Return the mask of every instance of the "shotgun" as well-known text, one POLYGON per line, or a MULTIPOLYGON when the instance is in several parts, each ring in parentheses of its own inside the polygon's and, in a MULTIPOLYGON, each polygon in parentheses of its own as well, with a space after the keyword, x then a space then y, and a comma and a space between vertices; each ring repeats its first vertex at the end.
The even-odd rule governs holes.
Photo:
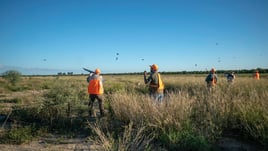
POLYGON ((86 68, 83 68, 84 70, 90 73, 95 73, 95 72, 86 68))

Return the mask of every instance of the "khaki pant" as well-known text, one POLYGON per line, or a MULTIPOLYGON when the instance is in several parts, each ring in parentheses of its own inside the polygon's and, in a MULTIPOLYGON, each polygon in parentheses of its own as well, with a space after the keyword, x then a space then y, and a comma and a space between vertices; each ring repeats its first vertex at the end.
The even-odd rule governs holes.
POLYGON ((95 118, 96 114, 94 108, 94 101, 97 100, 98 100, 99 108, 101 117, 102 116, 104 116, 104 111, 103 100, 103 96, 101 95, 94 94, 90 94, 89 97, 89 105, 88 103, 89 109, 89 116, 93 117, 91 116, 94 116, 95 118))

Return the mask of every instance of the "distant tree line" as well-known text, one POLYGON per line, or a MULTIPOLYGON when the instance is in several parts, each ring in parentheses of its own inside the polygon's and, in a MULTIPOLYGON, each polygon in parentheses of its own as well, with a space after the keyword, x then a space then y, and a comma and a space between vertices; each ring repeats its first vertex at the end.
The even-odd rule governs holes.
MULTIPOLYGON (((217 70, 215 71, 219 74, 223 74, 233 72, 237 74, 245 74, 254 73, 257 69, 259 72, 260 73, 268 73, 268 69, 258 68, 256 69, 247 69, 231 70, 217 70)), ((206 74, 210 71, 209 70, 207 71, 185 71, 169 72, 162 72, 160 73, 167 74, 206 74)))
POLYGON ((58 76, 70 75, 74 75, 73 72, 66 72, 68 73, 62 72, 57 73, 58 76))
MULTIPOLYGON (((216 72, 219 74, 224 74, 228 73, 233 72, 236 74, 247 74, 254 73, 257 69, 259 72, 260 73, 268 73, 268 69, 262 68, 259 68, 255 69, 247 69, 229 70, 217 70, 216 72)), ((5 72, 0 75, 1 76, 13 82, 11 83, 16 83, 20 78, 18 77, 23 76, 20 72, 19 72, 15 70, 10 70, 5 72)), ((210 71, 209 70, 207 71, 172 71, 174 72, 166 71, 160 71, 160 73, 165 74, 206 74, 210 71)), ((142 72, 127 72, 123 73, 104 73, 104 75, 140 75, 144 73, 142 72)), ((75 74, 72 72, 58 72, 56 75, 57 76, 72 76, 89 75, 87 74, 82 73, 80 74, 75 74)), ((28 76, 55 76, 55 74, 53 75, 26 75, 28 76)))
MULTIPOLYGON (((254 73, 257 69, 259 72, 260 73, 268 73, 268 69, 258 68, 256 69, 247 69, 231 70, 217 70, 216 72, 219 74, 224 74, 228 73, 233 72, 237 74, 247 74, 254 73)), ((207 71, 177 71, 171 72, 163 71, 159 73, 166 74, 206 74, 210 71, 209 70, 207 71)), ((139 75, 144 73, 142 72, 131 72, 129 73, 109 73, 104 75, 139 75)))

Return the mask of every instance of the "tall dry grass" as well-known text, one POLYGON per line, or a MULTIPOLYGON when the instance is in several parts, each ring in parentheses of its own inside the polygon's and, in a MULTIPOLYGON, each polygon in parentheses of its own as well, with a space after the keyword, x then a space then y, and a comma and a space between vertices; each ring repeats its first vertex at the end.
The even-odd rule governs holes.
MULTIPOLYGON (((241 139, 249 139, 254 140, 267 147, 268 125, 268 113, 267 109, 268 105, 268 100, 267 96, 268 92, 268 81, 264 79, 257 81, 247 77, 237 78, 234 84, 229 85, 224 77, 219 77, 219 82, 211 94, 207 90, 204 81, 204 77, 179 77, 168 75, 170 76, 163 76, 166 87, 165 101, 161 104, 156 103, 147 96, 149 95, 135 91, 119 91, 110 95, 110 104, 114 114, 115 118, 126 123, 133 122, 134 124, 145 123, 149 131, 153 131, 156 137, 160 138, 165 132, 174 131, 178 132, 183 130, 186 122, 195 136, 201 136, 209 142, 213 143, 223 136, 239 137, 241 139)), ((181 142, 183 140, 177 140, 175 143, 181 142)))
POLYGON ((119 134, 114 134, 112 130, 108 128, 103 129, 102 125, 101 127, 102 123, 90 123, 88 124, 91 129, 92 129, 94 136, 89 137, 89 140, 95 145, 100 147, 95 150, 102 150, 109 151, 113 150, 126 151, 131 151, 150 150, 150 144, 154 137, 153 133, 150 133, 146 132, 147 128, 147 126, 143 124, 135 125, 131 122, 124 126, 121 133, 119 134))
MULTIPOLYGON (((107 117, 93 124, 88 124, 93 136, 97 136, 95 143, 101 145, 106 150, 152 150, 156 144, 169 150, 207 150, 211 148, 210 144, 214 143, 221 137, 236 137, 240 139, 248 139, 253 140, 264 146, 268 146, 268 80, 264 78, 258 81, 256 81, 246 76, 241 77, 237 76, 235 83, 229 85, 224 77, 219 74, 219 82, 213 91, 208 93, 204 79, 206 75, 161 75, 166 86, 164 102, 159 104, 150 99, 146 85, 143 84, 143 75, 104 75, 105 99, 105 107, 108 112, 107 117)), ((35 107, 37 108, 18 110, 23 112, 28 118, 35 117, 42 121, 52 119, 49 126, 59 127, 67 121, 70 113, 77 116, 84 116, 87 111, 87 105, 84 103, 88 100, 86 76, 64 76, 62 77, 37 77, 25 78, 17 85, 20 87, 11 89, 7 85, 5 81, 1 80, 0 92, 13 94, 14 90, 21 92, 30 92, 27 90, 43 91, 45 88, 42 98, 38 94, 38 99, 32 99, 30 95, 20 98, 22 104, 35 104, 36 101, 43 106, 35 107), (58 114, 49 114, 51 109, 55 109, 58 114), (61 123, 56 123, 61 120, 63 116, 65 120, 61 123), (70 102, 72 108, 67 113, 70 102), (40 114, 43 111, 48 114, 40 114)), ((71 125, 76 125, 76 123, 71 123, 71 125)), ((80 120, 79 124, 84 123, 80 120)))

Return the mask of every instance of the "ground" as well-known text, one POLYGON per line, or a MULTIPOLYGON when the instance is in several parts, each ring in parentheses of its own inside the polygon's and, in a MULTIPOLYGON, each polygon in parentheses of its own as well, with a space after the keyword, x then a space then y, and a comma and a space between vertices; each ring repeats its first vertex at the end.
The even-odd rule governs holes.
MULTIPOLYGON (((41 138, 40 140, 29 142, 31 143, 19 145, 14 145, 0 144, 0 151, 90 151, 99 150, 101 149, 97 146, 89 142, 87 142, 85 138, 77 138, 61 140, 60 143, 57 139, 59 138, 54 137, 56 138, 41 138)), ((222 138, 224 139, 220 140, 217 146, 217 151, 265 151, 261 149, 260 149, 256 146, 251 145, 229 138, 222 138)))

